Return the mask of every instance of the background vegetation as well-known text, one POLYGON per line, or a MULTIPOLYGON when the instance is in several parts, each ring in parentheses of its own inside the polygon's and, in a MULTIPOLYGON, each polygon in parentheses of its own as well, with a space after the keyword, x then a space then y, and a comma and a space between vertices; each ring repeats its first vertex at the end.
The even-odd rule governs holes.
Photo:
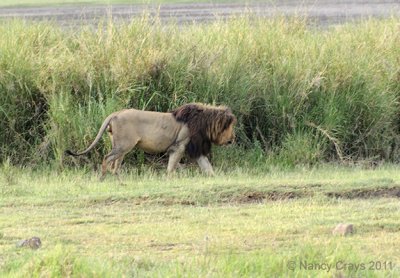
MULTIPOLYGON (((43 6, 56 5, 83 4, 81 5, 96 4, 106 5, 115 4, 155 4, 178 3, 193 3, 193 0, 3 0, 0 2, 0 6, 6 7, 25 6, 43 6)), ((207 3, 240 2, 236 0, 197 0, 194 2, 201 3, 207 3)), ((255 1, 248 0, 246 3, 255 2, 255 1)))
MULTIPOLYGON (((307 25, 306 20, 281 18, 256 20, 245 17, 203 25, 162 25, 156 19, 145 16, 128 24, 115 25, 107 21, 96 27, 83 27, 78 30, 63 30, 50 23, 28 23, 21 21, 7 21, 0 24, 0 159, 23 165, 35 165, 44 162, 54 162, 58 165, 81 162, 62 157, 65 148, 82 149, 92 141, 103 119, 111 112, 128 107, 165 112, 187 102, 194 101, 229 105, 239 119, 237 131, 239 148, 225 152, 225 156, 249 155, 249 160, 257 163, 267 160, 285 165, 310 164, 322 161, 371 160, 397 160, 399 142, 400 47, 399 20, 394 18, 386 20, 371 20, 320 30, 307 25)), ((97 163, 107 147, 107 138, 92 156, 97 163)), ((133 155, 127 161, 137 161, 140 157, 133 155)))

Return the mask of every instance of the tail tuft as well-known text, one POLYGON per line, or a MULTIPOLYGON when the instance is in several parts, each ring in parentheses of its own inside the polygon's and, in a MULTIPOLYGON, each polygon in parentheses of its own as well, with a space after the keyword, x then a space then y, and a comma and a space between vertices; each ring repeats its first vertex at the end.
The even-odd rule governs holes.
POLYGON ((75 156, 79 156, 79 155, 75 153, 70 150, 65 150, 64 154, 65 153, 67 155, 75 156))

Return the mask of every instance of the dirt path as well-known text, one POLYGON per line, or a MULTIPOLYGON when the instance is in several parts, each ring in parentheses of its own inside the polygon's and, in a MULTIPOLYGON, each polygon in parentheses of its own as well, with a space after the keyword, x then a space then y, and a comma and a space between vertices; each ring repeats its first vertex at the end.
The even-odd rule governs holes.
POLYGON ((227 18, 231 16, 243 14, 250 11, 254 15, 266 17, 277 15, 306 15, 311 19, 315 20, 321 25, 326 25, 342 23, 351 20, 369 17, 388 17, 392 15, 400 17, 400 0, 394 0, 297 0, 280 0, 274 5, 270 1, 248 4, 233 3, 217 4, 167 4, 159 6, 153 5, 115 5, 111 6, 97 5, 72 5, 57 7, 38 7, 0 8, 0 19, 8 19, 18 17, 33 20, 55 20, 63 25, 69 26, 79 25, 83 22, 91 24, 95 24, 100 18, 104 18, 111 15, 115 21, 122 20, 129 20, 134 17, 140 16, 145 12, 154 15, 158 14, 163 21, 173 20, 179 23, 202 22, 206 22, 214 20, 218 18, 227 18))

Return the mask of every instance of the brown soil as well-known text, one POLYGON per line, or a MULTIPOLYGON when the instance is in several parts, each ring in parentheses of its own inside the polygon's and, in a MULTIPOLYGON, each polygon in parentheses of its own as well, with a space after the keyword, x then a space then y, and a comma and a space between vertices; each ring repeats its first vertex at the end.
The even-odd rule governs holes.
POLYGON ((238 203, 242 204, 251 203, 259 203, 267 201, 276 201, 292 199, 300 198, 308 196, 310 196, 310 194, 299 192, 283 192, 275 191, 263 192, 251 191, 253 192, 248 192, 232 197, 229 201, 233 203, 238 203))
MULTIPOLYGON (((314 191, 301 190, 283 191, 274 190, 270 191, 263 191, 247 189, 237 191, 207 193, 199 194, 203 197, 196 200, 192 198, 183 196, 161 196, 151 197, 147 196, 115 197, 110 197, 103 199, 90 200, 84 203, 84 206, 91 205, 95 206, 98 205, 102 206, 113 205, 120 202, 124 203, 128 203, 136 205, 149 204, 158 204, 164 206, 182 205, 185 206, 200 206, 212 204, 249 204, 279 201, 313 197, 314 191)), ((390 187, 381 187, 364 189, 360 188, 352 190, 336 192, 328 192, 324 193, 328 198, 345 199, 360 199, 383 198, 400 198, 400 186, 395 185, 390 187)))
POLYGON ((377 188, 367 189, 356 189, 348 191, 340 192, 330 192, 326 194, 329 197, 335 198, 354 199, 358 199, 381 198, 400 198, 400 187, 396 186, 394 187, 377 188))

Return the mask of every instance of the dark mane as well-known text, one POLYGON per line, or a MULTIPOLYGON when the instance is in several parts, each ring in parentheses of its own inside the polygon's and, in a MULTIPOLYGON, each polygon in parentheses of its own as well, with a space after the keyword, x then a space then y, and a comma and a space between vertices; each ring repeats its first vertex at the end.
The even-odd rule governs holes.
POLYGON ((236 118, 228 107, 222 106, 214 106, 197 103, 192 103, 181 106, 171 112, 177 121, 185 123, 188 126, 191 138, 189 143, 185 149, 191 158, 197 158, 203 155, 208 155, 211 150, 211 144, 216 142, 218 136, 234 122, 236 121, 236 118))

